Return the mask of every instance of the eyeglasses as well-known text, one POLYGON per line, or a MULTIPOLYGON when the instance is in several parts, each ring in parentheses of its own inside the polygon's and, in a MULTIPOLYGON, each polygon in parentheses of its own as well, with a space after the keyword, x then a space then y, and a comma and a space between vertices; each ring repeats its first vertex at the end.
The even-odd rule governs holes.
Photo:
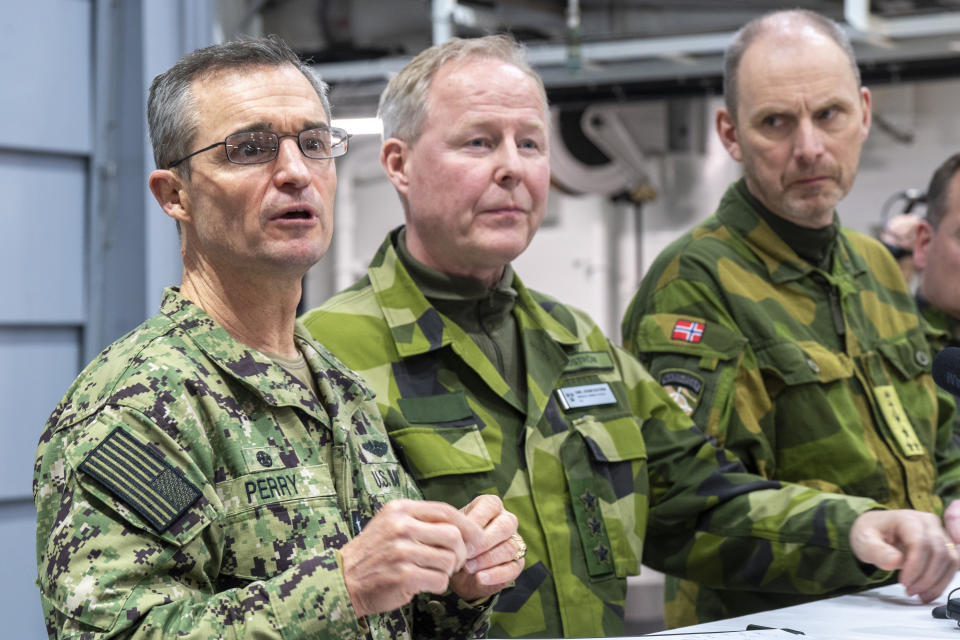
POLYGON ((169 164, 166 168, 170 169, 198 154, 224 144, 227 159, 232 163, 244 165, 267 163, 277 157, 281 139, 291 137, 297 139, 298 147, 305 157, 313 159, 329 159, 344 155, 347 151, 350 134, 341 128, 323 126, 304 130, 297 134, 278 135, 268 131, 254 131, 237 133, 227 136, 223 142, 218 142, 191 153, 169 164))

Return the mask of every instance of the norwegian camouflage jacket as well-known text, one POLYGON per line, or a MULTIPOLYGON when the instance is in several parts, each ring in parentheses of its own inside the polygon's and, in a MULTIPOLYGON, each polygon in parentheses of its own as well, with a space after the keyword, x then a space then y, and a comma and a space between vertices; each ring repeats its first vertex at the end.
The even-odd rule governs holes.
POLYGON ((960 346, 960 320, 951 316, 944 311, 928 303, 918 295, 916 301, 921 315, 926 323, 927 337, 931 344, 934 354, 948 347, 955 347, 960 346))
POLYGON ((427 497, 462 505, 480 493, 496 493, 519 519, 519 530, 527 543, 526 567, 512 588, 503 590, 491 620, 491 637, 622 636, 626 578, 639 572, 641 561, 655 568, 697 578, 718 585, 725 576, 748 585, 765 578, 803 588, 814 583, 813 574, 825 571, 841 584, 863 584, 886 576, 867 574, 848 550, 848 528, 857 515, 877 504, 869 500, 825 495, 805 487, 785 486, 742 473, 742 467, 712 446, 633 357, 610 343, 586 314, 528 289, 515 277, 516 301, 513 312, 521 337, 527 392, 523 403, 464 330, 433 308, 397 259, 395 230, 371 261, 365 278, 303 317, 306 328, 367 380, 377 394, 377 402, 398 454, 427 497))
MULTIPOLYGON (((894 260, 883 246, 867 236, 844 228, 838 233, 831 271, 821 270, 804 261, 759 217, 735 184, 727 190, 715 215, 668 247, 653 263, 627 312, 622 327, 625 346, 647 364, 652 375, 707 434, 735 453, 750 471, 764 477, 872 499, 887 506, 938 512, 957 495, 960 484, 960 449, 951 436, 954 402, 935 387, 930 372, 932 354, 910 293, 894 260)), ((667 620, 675 626, 794 604, 809 598, 786 594, 796 585, 763 582, 754 590, 713 590, 667 580, 667 620)), ((827 571, 810 578, 809 593, 831 593, 827 571)))
POLYGON ((419 492, 393 456, 371 395, 362 382, 297 325, 295 339, 314 376, 320 397, 261 353, 246 348, 175 289, 166 290, 160 313, 109 347, 82 372, 53 413, 41 437, 35 465, 34 492, 37 511, 37 567, 46 624, 50 638, 284 638, 431 638, 470 637, 483 632, 488 614, 453 597, 420 596, 404 610, 357 619, 343 580, 338 551, 386 501, 399 497, 419 498, 419 492))

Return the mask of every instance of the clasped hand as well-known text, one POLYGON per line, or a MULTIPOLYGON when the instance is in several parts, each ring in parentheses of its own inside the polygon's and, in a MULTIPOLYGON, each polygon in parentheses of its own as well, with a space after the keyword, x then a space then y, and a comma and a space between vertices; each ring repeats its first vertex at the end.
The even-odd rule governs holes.
POLYGON ((480 495, 460 511, 446 503, 427 501, 397 500, 387 503, 356 537, 341 549, 344 580, 357 616, 394 610, 406 604, 419 592, 444 593, 449 587, 464 600, 471 601, 494 594, 517 578, 524 565, 524 558, 514 559, 519 550, 518 540, 510 537, 517 532, 517 518, 504 508, 500 498, 490 495, 480 495))

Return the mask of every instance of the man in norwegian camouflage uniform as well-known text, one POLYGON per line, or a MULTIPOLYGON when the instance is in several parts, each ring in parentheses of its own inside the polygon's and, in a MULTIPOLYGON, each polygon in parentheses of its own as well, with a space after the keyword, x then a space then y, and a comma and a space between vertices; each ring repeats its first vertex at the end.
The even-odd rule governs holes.
POLYGON ((282 41, 270 39, 222 44, 194 52, 153 81, 147 113, 158 169, 150 175, 150 187, 164 211, 179 223, 184 270, 181 287, 166 289, 159 314, 110 346, 83 371, 51 416, 40 441, 34 476, 39 584, 50 638, 347 638, 472 637, 485 631, 492 595, 518 575, 523 563, 515 517, 490 495, 460 511, 444 503, 425 502, 392 453, 372 395, 360 378, 337 361, 295 321, 301 278, 329 247, 336 174, 332 158, 346 152, 347 133, 331 127, 325 87, 282 41))
POLYGON ((945 565, 928 564, 918 555, 905 580, 931 597, 956 568, 956 552, 943 548, 946 538, 932 514, 863 512, 877 505, 869 499, 828 496, 808 488, 782 485, 749 475, 706 441, 632 356, 612 345, 585 313, 526 288, 509 265, 524 250, 542 221, 549 184, 548 120, 543 85, 510 38, 450 41, 421 53, 387 85, 379 106, 385 134, 380 159, 402 202, 407 225, 389 233, 362 280, 305 317, 305 326, 371 383, 396 451, 427 496, 461 505, 480 493, 498 494, 520 521, 520 530, 528 544, 527 565, 515 585, 501 594, 492 617, 491 636, 595 636, 623 634, 626 576, 637 574, 642 560, 655 567, 713 581, 728 572, 751 584, 755 567, 775 581, 806 589, 821 572, 833 577, 830 586, 863 585, 890 575, 858 563, 847 540, 855 519, 853 542, 859 558, 880 563, 884 546, 873 518, 892 518, 914 532, 906 546, 919 545, 945 565), (688 552, 704 562, 684 564, 688 552))
POLYGON ((955 279, 960 271, 960 154, 954 154, 940 165, 933 174, 926 193, 927 206, 925 215, 918 224, 913 250, 915 263, 920 274, 916 297, 919 310, 928 324, 928 337, 936 352, 948 346, 960 346, 960 290, 955 279))
MULTIPOLYGON (((655 378, 702 430, 736 454, 749 470, 764 477, 872 499, 890 508, 910 508, 941 515, 960 488, 960 449, 950 436, 954 403, 936 388, 930 374, 932 354, 897 262, 878 241, 841 227, 833 207, 850 189, 870 123, 870 92, 862 86, 849 42, 837 24, 809 11, 776 12, 747 24, 735 37, 725 56, 725 104, 715 119, 719 136, 730 155, 744 166, 744 177, 727 189, 716 214, 664 250, 646 275, 623 321, 624 345, 644 361, 655 378)), ((670 625, 682 625, 797 603, 816 596, 790 594, 794 586, 765 576, 748 589, 739 584, 706 585, 668 578, 666 616, 670 625)), ((823 568, 801 593, 832 593, 833 568, 823 568)), ((956 503, 947 510, 949 534, 960 539, 956 503)))

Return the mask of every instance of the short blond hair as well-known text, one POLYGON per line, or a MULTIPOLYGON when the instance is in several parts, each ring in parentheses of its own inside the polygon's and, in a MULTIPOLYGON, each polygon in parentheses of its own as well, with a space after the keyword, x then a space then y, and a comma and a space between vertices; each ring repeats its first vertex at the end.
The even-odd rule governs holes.
POLYGON ((422 133, 428 113, 428 98, 431 81, 439 69, 447 63, 472 58, 489 58, 503 61, 516 67, 532 78, 539 89, 545 112, 548 104, 544 84, 540 77, 526 61, 524 46, 508 35, 492 35, 479 38, 464 39, 456 38, 424 50, 392 78, 380 96, 378 115, 383 124, 383 139, 397 138, 409 143, 415 142, 422 133))

